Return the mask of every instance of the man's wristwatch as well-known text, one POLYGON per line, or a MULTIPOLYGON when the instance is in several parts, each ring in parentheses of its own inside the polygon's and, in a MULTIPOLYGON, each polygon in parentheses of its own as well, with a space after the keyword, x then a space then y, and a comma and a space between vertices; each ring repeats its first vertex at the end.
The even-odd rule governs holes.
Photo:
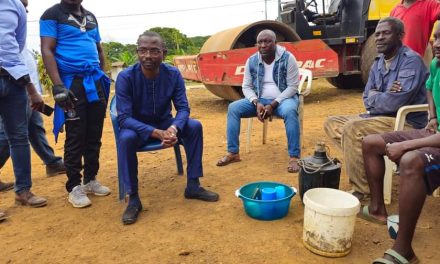
POLYGON ((177 126, 176 128, 176 124, 175 126, 174 124, 169 127, 174 129, 172 130, 174 130, 176 135, 177 135, 178 131, 177 126))
POLYGON ((258 100, 254 99, 252 102, 253 105, 256 106, 257 106, 258 102, 258 100))

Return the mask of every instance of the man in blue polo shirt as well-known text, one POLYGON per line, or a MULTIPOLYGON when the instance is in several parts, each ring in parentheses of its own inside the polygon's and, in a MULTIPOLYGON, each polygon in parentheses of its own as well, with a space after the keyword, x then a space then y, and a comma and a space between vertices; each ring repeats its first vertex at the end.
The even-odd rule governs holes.
POLYGON ((203 148, 203 132, 201 123, 196 120, 189 118, 190 110, 187 99, 185 85, 181 75, 175 67, 162 63, 167 51, 162 38, 158 33, 148 31, 140 35, 137 44, 138 63, 128 68, 119 74, 116 83, 117 112, 120 130, 118 149, 118 165, 123 176, 126 189, 130 196, 128 205, 122 217, 122 223, 127 224, 133 224, 137 219, 142 206, 138 193, 137 157, 136 153, 137 147, 152 139, 160 140, 165 148, 178 144, 178 138, 182 138, 187 158, 187 186, 184 193, 185 198, 214 202, 219 199, 218 194, 200 187, 199 177, 203 176, 202 160, 203 148), (176 113, 173 119, 171 111, 173 103, 176 113))
MULTIPOLYGON (((25 8, 19 0, 1 0, 0 17, 0 116, 2 119, 6 136, 10 146, 10 150, 15 178, 16 203, 33 207, 38 207, 45 206, 47 202, 46 199, 35 196, 30 190, 32 186, 31 175, 30 149, 28 138, 28 124, 26 114, 28 103, 27 91, 29 96, 32 109, 38 109, 43 106, 43 101, 33 85, 30 85, 30 79, 28 70, 21 58, 20 53, 23 49, 26 41, 26 24, 27 18, 25 8)), ((0 210, 0 222, 6 218, 6 214, 0 210)))
POLYGON ((86 193, 90 193, 100 196, 108 195, 111 191, 96 180, 99 167, 99 159, 102 131, 109 91, 110 81, 103 71, 104 65, 104 56, 100 41, 100 37, 96 17, 90 12, 82 7, 82 0, 62 0, 61 2, 46 10, 40 20, 41 51, 46 69, 53 83, 53 95, 56 103, 54 121, 54 132, 56 140, 61 127, 65 124, 66 136, 64 151, 64 160, 68 179, 65 187, 69 193, 68 200, 75 207, 79 208, 92 205, 86 193), (84 176, 83 185, 81 185, 81 171, 84 167, 84 176))

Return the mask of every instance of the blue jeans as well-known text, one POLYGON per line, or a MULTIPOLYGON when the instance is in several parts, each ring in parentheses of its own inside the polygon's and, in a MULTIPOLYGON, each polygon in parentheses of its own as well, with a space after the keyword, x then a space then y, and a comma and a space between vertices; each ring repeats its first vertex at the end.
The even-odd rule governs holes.
POLYGON ((7 76, 0 76, 0 116, 3 120, 4 130, 10 148, 10 152, 13 164, 13 168, 15 176, 15 192, 19 193, 26 190, 30 190, 32 185, 31 176, 31 170, 30 149, 28 137, 28 125, 27 114, 28 102, 26 89, 17 85, 7 76))
MULTIPOLYGON (((40 112, 34 111, 29 107, 27 111, 27 116, 29 121, 28 126, 29 141, 32 147, 37 154, 44 163, 46 165, 51 165, 56 164, 62 161, 62 157, 55 156, 54 151, 50 146, 47 140, 46 136, 46 132, 44 127, 44 123, 40 112)), ((10 154, 8 142, 5 135, 1 117, 0 118, 0 170, 9 158, 10 154)))
MULTIPOLYGON (((288 147, 288 153, 290 157, 300 157, 300 130, 298 118, 298 105, 299 103, 297 94, 292 98, 286 99, 274 110, 273 114, 283 119, 285 124, 288 147)), ((241 118, 245 118, 256 117, 256 108, 248 99, 241 99, 231 103, 228 108, 227 123, 227 151, 231 153, 239 153, 239 147, 240 121, 241 118)), ((260 98, 259 102, 266 106, 274 100, 260 98)))

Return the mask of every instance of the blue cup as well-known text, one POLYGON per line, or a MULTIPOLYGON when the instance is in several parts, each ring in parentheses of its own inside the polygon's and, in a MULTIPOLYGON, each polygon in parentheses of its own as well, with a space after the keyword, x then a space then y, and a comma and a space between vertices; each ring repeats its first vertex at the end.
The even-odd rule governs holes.
POLYGON ((261 199, 264 200, 275 200, 277 199, 277 195, 276 190, 275 188, 262 188, 261 191, 261 199))
POLYGON ((284 186, 277 186, 275 187, 276 193, 276 199, 282 199, 286 197, 286 190, 284 186))

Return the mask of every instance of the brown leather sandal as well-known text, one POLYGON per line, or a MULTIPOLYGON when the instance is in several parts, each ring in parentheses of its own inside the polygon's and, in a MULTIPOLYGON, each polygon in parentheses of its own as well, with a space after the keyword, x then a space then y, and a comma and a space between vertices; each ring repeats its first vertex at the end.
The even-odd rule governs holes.
POLYGON ((238 153, 236 154, 228 154, 224 156, 218 161, 216 165, 219 166, 225 166, 231 163, 237 162, 241 161, 239 154, 238 153))

